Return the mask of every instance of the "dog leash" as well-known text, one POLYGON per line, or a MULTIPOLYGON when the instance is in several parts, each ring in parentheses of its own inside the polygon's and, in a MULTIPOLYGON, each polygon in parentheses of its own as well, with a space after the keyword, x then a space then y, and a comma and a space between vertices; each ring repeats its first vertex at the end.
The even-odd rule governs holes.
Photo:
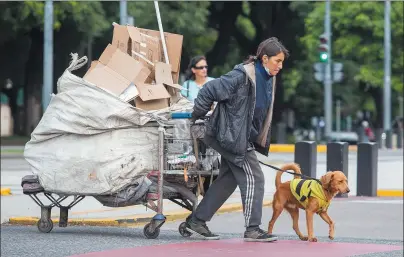
POLYGON ((287 171, 285 171, 279 168, 269 164, 263 162, 259 160, 259 164, 260 163, 266 166, 276 170, 279 171, 287 173, 292 175, 296 175, 306 179, 313 180, 317 181, 321 185, 322 184, 320 180, 316 178, 312 178, 312 177, 306 175, 293 172, 287 171))

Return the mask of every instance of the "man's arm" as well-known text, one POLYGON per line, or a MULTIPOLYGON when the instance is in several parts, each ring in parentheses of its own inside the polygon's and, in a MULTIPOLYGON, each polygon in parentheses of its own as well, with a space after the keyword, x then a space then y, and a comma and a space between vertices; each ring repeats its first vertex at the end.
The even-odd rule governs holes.
POLYGON ((208 82, 201 88, 196 99, 194 101, 194 110, 192 115, 194 120, 195 119, 205 116, 211 109, 213 103, 227 100, 237 90, 240 85, 244 85, 245 81, 245 74, 239 70, 233 70, 228 73, 218 78, 208 82))

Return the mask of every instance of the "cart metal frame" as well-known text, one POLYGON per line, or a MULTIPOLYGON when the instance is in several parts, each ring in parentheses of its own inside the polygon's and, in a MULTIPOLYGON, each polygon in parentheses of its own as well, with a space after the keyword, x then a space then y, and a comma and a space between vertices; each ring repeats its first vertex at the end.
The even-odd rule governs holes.
MULTIPOLYGON (((164 195, 164 175, 184 176, 184 170, 173 170, 167 169, 165 146, 165 126, 160 124, 158 131, 158 159, 159 157, 158 171, 151 171, 148 175, 157 177, 157 193, 147 193, 146 200, 142 204, 156 212, 156 213, 144 227, 143 232, 146 238, 150 239, 154 239, 159 236, 161 226, 166 222, 166 216, 163 214, 164 208, 163 200, 166 199, 192 212, 196 207, 198 203, 197 195, 191 200, 179 192, 173 195, 164 195), (157 200, 157 206, 155 203, 157 200)), ((39 231, 45 233, 51 232, 53 228, 53 223, 51 217, 51 211, 53 207, 60 208, 59 227, 67 227, 68 223, 68 211, 84 199, 87 195, 68 195, 56 194, 59 197, 54 197, 52 192, 43 191, 35 193, 27 193, 41 209, 41 218, 38 220, 37 225, 39 231), (36 195, 42 193, 51 203, 46 206, 36 195), (61 205, 70 196, 74 198, 68 205, 61 205)), ((218 175, 220 169, 204 170, 199 170, 194 168, 187 171, 188 176, 197 180, 197 188, 201 185, 199 180, 201 176, 205 178, 210 176, 210 183, 213 183, 213 177, 218 175)), ((179 227, 179 231, 182 236, 187 237, 192 234, 185 229, 185 221, 179 227)), ((193 193, 191 190, 189 193, 193 193)))

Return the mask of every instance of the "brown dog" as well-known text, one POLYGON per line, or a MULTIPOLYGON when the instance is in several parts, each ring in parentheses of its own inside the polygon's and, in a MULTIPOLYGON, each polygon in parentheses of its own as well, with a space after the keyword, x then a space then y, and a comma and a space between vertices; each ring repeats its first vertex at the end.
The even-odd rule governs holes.
MULTIPOLYGON (((281 182, 282 171, 277 171, 275 183, 276 189, 273 201, 273 214, 268 226, 268 231, 271 235, 276 220, 282 212, 284 208, 289 212, 293 220, 293 229, 302 241, 318 242, 313 233, 313 216, 316 212, 329 226, 329 238, 334 240, 334 223, 328 215, 327 210, 333 197, 339 193, 350 193, 346 176, 340 171, 328 172, 320 178, 321 183, 315 180, 307 179, 302 179, 297 174, 291 181, 281 182), (308 236, 305 236, 300 232, 298 224, 299 216, 299 208, 304 209, 306 213, 306 219, 308 236)), ((292 170, 296 173, 301 174, 300 168, 297 164, 293 163, 282 166, 281 168, 283 171, 292 170)))

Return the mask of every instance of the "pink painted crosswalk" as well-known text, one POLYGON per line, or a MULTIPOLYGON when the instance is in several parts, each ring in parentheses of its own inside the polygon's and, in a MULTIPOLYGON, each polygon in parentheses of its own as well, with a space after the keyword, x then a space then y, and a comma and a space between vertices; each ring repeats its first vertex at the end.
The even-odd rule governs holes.
POLYGON ((149 255, 155 257, 164 257, 168 256, 183 257, 189 256, 198 257, 206 257, 210 256, 219 257, 235 257, 258 256, 258 254, 265 256, 272 256, 293 257, 297 256, 302 257, 340 257, 357 255, 362 254, 387 252, 404 249, 403 247, 395 245, 370 244, 356 243, 322 242, 313 243, 300 241, 288 240, 282 240, 270 243, 259 243, 245 242, 240 239, 180 243, 129 248, 90 253, 79 255, 75 255, 70 257, 123 257, 144 256, 149 255))

